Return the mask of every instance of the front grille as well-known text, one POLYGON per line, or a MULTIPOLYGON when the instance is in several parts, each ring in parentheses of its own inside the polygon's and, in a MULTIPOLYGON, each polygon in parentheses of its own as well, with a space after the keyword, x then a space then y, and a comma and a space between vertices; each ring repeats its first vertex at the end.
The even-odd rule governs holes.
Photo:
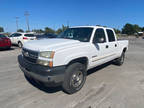
POLYGON ((24 59, 25 59, 30 62, 35 63, 36 63, 38 56, 38 52, 36 51, 34 51, 26 49, 24 49, 23 47, 22 52, 24 59))

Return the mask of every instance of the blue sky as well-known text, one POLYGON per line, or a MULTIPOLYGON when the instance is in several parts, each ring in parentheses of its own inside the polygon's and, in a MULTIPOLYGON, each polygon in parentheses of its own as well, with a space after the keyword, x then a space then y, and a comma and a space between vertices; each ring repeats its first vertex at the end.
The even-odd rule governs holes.
POLYGON ((19 28, 26 30, 26 23, 24 13, 25 11, 29 11, 30 14, 29 19, 30 25, 30 29, 43 29, 48 26, 54 29, 60 28, 59 27, 63 24, 67 24, 68 21, 70 25, 70 26, 85 25, 103 25, 111 27, 119 28, 120 30, 124 24, 128 22, 134 24, 139 24, 140 26, 144 26, 144 1, 142 0, 0 0, 0 26, 4 27, 5 31, 8 32, 12 32, 16 31, 16 27, 15 18, 16 16, 19 17, 19 28))

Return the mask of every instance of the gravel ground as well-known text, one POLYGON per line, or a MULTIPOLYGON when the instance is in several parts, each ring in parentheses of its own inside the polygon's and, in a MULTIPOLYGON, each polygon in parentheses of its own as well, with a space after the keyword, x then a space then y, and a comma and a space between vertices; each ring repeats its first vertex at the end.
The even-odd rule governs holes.
POLYGON ((125 63, 121 66, 117 66, 110 63, 105 64, 89 71, 88 72, 87 80, 83 88, 79 92, 72 95, 67 94, 62 91, 61 87, 53 88, 45 88, 36 84, 35 82, 26 79, 21 71, 18 66, 17 57, 20 53, 21 49, 14 47, 8 51, 0 51, 0 108, 144 108, 144 51, 144 40, 140 39, 130 38, 129 50, 126 55, 125 63))

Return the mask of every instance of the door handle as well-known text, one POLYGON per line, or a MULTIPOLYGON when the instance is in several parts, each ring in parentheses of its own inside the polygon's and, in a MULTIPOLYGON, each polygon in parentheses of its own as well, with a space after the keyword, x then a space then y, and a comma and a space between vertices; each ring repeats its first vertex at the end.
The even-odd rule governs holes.
POLYGON ((117 44, 115 44, 115 47, 117 47, 117 44))
POLYGON ((109 48, 108 44, 107 46, 106 44, 106 48, 109 48))

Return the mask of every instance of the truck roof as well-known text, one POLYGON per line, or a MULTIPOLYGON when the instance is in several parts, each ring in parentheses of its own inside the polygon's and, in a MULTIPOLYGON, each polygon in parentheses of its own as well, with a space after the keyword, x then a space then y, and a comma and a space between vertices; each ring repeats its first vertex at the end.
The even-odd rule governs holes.
POLYGON ((93 28, 104 28, 111 29, 113 28, 109 28, 105 26, 101 26, 98 25, 94 26, 74 26, 69 28, 80 28, 84 27, 93 28))

